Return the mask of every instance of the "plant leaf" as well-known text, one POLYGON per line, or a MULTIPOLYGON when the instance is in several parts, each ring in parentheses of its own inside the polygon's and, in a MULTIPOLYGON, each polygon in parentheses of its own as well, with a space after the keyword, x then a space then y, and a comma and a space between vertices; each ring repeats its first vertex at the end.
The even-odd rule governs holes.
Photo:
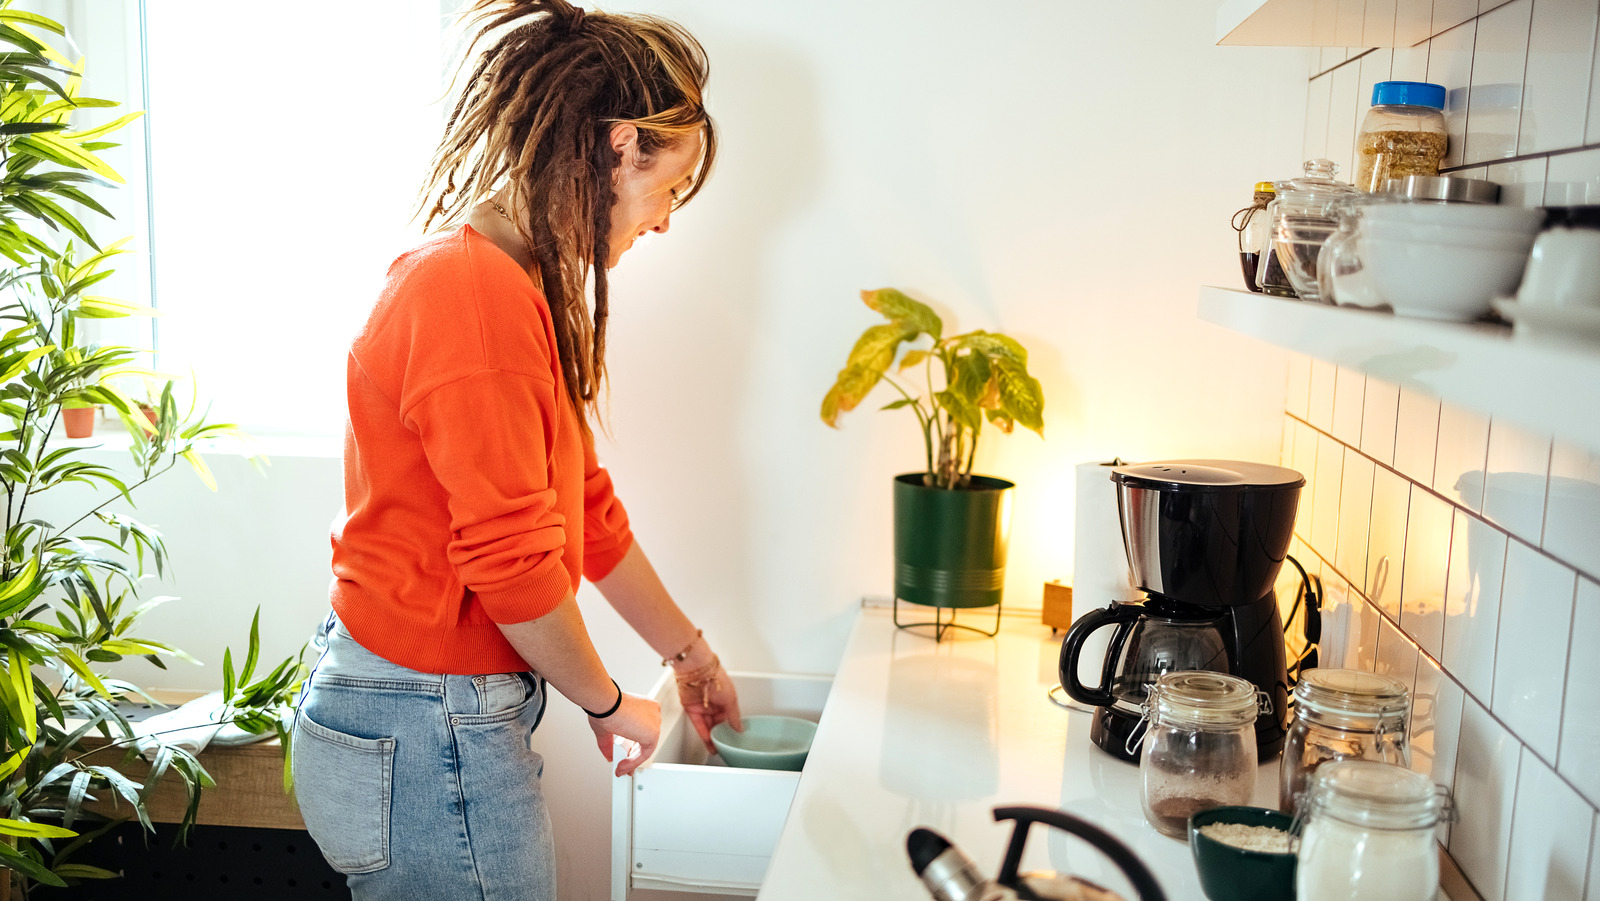
POLYGON ((24 150, 33 155, 60 164, 91 171, 117 184, 125 184, 124 179, 113 169, 92 153, 79 146, 56 135, 46 133, 20 137, 13 142, 12 146, 24 150))
POLYGON ((76 836, 77 832, 72 830, 47 824, 24 821, 7 818, 0 818, 0 834, 28 837, 66 838, 76 836))
POLYGON ((16 870, 27 877, 52 886, 65 887, 66 883, 62 878, 57 876, 37 861, 6 843, 0 843, 0 866, 16 870))
POLYGON ((892 362, 897 348, 907 335, 899 326, 890 324, 872 326, 866 330, 853 347, 844 369, 839 372, 835 384, 825 397, 822 412, 823 422, 836 427, 837 414, 854 409, 877 383, 892 362))
POLYGON ((937 344, 941 338, 942 322, 930 307, 893 288, 860 291, 861 298, 868 307, 880 313, 892 322, 913 335, 927 332, 937 344))

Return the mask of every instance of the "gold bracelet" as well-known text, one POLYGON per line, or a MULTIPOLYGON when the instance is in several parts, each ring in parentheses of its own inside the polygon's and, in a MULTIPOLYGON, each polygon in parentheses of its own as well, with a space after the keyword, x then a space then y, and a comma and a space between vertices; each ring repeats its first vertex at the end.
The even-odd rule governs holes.
POLYGON ((719 682, 717 674, 720 669, 720 660, 714 655, 711 662, 691 674, 675 676, 680 688, 700 688, 701 706, 710 706, 710 692, 718 686, 719 682))
POLYGON ((667 658, 663 658, 661 662, 663 666, 668 666, 685 661, 696 644, 703 635, 703 630, 697 630, 696 635, 682 651, 671 657, 667 658))

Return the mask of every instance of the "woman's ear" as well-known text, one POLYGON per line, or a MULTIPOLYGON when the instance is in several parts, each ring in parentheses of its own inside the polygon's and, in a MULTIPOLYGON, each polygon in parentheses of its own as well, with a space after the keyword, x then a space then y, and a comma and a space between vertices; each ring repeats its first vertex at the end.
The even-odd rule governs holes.
POLYGON ((636 168, 641 161, 639 157, 638 130, 636 126, 630 123, 618 123, 610 130, 610 142, 613 149, 619 156, 623 165, 629 168, 636 168))

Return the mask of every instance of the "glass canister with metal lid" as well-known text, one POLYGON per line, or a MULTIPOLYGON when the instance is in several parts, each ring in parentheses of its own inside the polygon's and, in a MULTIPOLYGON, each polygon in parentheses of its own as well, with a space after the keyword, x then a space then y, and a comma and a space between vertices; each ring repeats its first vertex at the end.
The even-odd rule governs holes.
POLYGON ((1409 766, 1408 720, 1410 709, 1409 691, 1404 683, 1390 676, 1360 670, 1315 668, 1304 671, 1294 691, 1294 718, 1287 736, 1280 764, 1280 809, 1295 813, 1311 772, 1327 760, 1360 759, 1409 766))
POLYGON ((1255 723, 1259 708, 1258 690, 1253 683, 1238 677, 1210 671, 1183 671, 1164 674, 1156 682, 1146 706, 1148 721, 1140 762, 1143 807, 1148 821, 1166 836, 1185 837, 1189 816, 1199 811, 1221 806, 1248 804, 1252 800, 1257 762, 1255 723))
POLYGON ((1327 159, 1314 159, 1304 163, 1304 177, 1274 183, 1276 198, 1269 206, 1272 229, 1271 246, 1276 259, 1297 295, 1304 300, 1324 302, 1317 279, 1317 260, 1322 247, 1339 227, 1336 205, 1345 198, 1358 192, 1354 186, 1337 180, 1338 165, 1327 159))
POLYGON ((1362 760, 1330 761, 1313 775, 1302 814, 1296 874, 1297 901, 1363 901, 1379 897, 1391 901, 1434 901, 1439 885, 1439 866, 1435 840, 1435 825, 1452 813, 1447 794, 1425 776, 1398 765, 1362 760))

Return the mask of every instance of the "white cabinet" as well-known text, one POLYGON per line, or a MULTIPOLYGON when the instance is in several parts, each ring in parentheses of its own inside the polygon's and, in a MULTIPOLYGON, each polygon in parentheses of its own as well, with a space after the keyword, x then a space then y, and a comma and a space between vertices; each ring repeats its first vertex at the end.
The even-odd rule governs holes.
MULTIPOLYGON (((665 673, 651 692, 662 708, 662 740, 654 757, 627 778, 613 780, 612 901, 626 901, 631 888, 752 896, 757 893, 784 824, 802 773, 732 768, 707 753, 680 706, 671 672, 665 673)), ((732 673, 743 714, 779 714, 819 720, 833 682, 827 676, 732 673)))

